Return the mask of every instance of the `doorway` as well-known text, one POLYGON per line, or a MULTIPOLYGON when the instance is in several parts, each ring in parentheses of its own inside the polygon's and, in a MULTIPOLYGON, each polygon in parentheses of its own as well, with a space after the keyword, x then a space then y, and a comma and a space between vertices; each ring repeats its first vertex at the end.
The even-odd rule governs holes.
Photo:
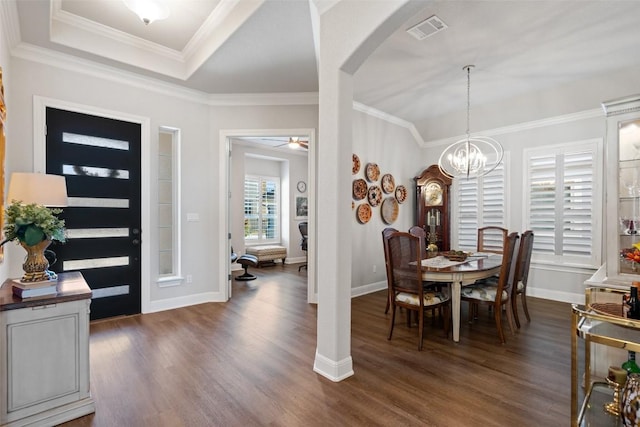
MULTIPOLYGON (((221 253, 229 254, 231 250, 231 239, 233 234, 231 217, 237 220, 238 214, 232 214, 232 201, 239 202, 232 193, 232 182, 239 179, 238 177, 232 178, 233 139, 243 139, 268 138, 272 139, 293 136, 298 136, 301 140, 308 141, 308 150, 306 164, 306 194, 309 202, 308 222, 309 220, 310 236, 314 232, 313 224, 315 213, 314 197, 315 193, 315 169, 313 160, 315 151, 315 129, 290 129, 280 130, 243 130, 221 131, 220 138, 225 143, 220 145, 224 153, 220 157, 227 160, 223 166, 224 174, 226 178, 225 187, 221 192, 221 205, 226 206, 225 212, 224 223, 229 238, 225 245, 220 249, 221 253)), ((309 245, 309 265, 307 273, 307 301, 314 303, 318 300, 315 284, 313 256, 313 244, 309 245)), ((291 220, 288 228, 290 247, 298 246, 299 234, 297 222, 293 222, 294 215, 292 210, 286 213, 291 220)), ((231 265, 227 255, 223 261, 225 265, 221 270, 226 273, 227 286, 225 290, 225 300, 231 296, 231 265)), ((294 195, 297 190, 297 177, 293 183, 286 177, 285 184, 288 189, 284 192, 290 201, 295 200, 294 195)), ((235 235, 242 234, 242 231, 238 232, 236 227, 235 235)), ((237 253, 239 248, 234 247, 237 253)))

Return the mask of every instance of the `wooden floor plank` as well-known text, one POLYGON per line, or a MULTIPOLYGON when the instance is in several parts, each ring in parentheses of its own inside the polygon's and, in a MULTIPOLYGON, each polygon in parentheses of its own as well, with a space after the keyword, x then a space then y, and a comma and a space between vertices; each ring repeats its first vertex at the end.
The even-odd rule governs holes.
POLYGON ((356 426, 557 426, 570 424, 570 304, 530 298, 529 307, 532 319, 500 345, 492 315, 482 309, 476 323, 467 324, 465 304, 459 344, 445 337, 438 319, 426 321, 423 352, 417 351, 417 327, 407 328, 403 313, 398 313, 393 338, 387 341, 389 315, 384 314, 386 290, 352 299, 352 353, 355 375, 337 384, 313 372, 316 343, 316 307, 306 303, 306 271, 298 272, 295 265, 252 269, 259 279, 249 283, 233 282, 233 298, 227 303, 204 304, 163 312, 91 323, 91 390, 96 403, 96 413, 62 425, 107 427, 116 426, 356 426))

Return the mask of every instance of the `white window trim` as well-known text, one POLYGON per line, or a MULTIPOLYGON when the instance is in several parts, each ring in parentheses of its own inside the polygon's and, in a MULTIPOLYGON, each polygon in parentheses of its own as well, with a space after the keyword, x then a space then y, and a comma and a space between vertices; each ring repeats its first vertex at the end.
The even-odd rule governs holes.
POLYGON ((532 262, 583 268, 599 268, 602 261, 602 224, 604 199, 603 178, 603 138, 597 138, 589 139, 533 148, 523 149, 523 168, 525 176, 522 192, 523 196, 523 217, 522 221, 525 230, 531 228, 529 210, 531 182, 529 164, 529 157, 541 153, 546 155, 553 154, 561 154, 587 150, 593 152, 594 160, 594 177, 600 178, 593 181, 593 196, 592 207, 593 211, 592 222, 592 249, 590 257, 584 257, 561 255, 552 255, 532 253, 532 262))
POLYGON ((169 287, 183 284, 181 256, 181 183, 181 160, 180 156, 181 150, 181 134, 180 129, 166 126, 161 126, 158 133, 167 133, 172 135, 172 195, 173 199, 172 210, 173 219, 172 230, 172 248, 173 254, 172 258, 173 264, 172 269, 172 273, 158 276, 157 283, 158 287, 169 287))

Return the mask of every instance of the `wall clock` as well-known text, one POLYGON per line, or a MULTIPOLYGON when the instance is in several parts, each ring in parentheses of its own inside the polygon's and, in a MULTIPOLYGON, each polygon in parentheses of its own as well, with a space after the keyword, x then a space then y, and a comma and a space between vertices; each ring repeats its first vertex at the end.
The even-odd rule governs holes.
POLYGON ((442 206, 443 202, 443 192, 442 183, 435 181, 433 181, 426 184, 423 190, 424 197, 424 201, 426 206, 442 206))
POLYGON ((306 190, 306 183, 303 181, 298 181, 297 184, 297 189, 300 193, 304 193, 306 190))

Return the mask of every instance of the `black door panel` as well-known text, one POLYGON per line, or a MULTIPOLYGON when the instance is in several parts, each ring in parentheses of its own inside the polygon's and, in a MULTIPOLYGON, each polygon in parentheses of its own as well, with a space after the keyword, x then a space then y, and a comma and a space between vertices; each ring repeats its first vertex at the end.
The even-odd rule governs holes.
POLYGON ((57 272, 68 271, 81 271, 94 293, 91 309, 91 319, 139 313, 141 305, 140 289, 141 275, 140 267, 141 249, 140 241, 141 209, 140 167, 141 161, 141 128, 140 124, 56 109, 47 108, 47 132, 46 163, 47 172, 66 176, 69 206, 63 209, 61 216, 66 222, 68 242, 51 246, 56 253, 58 260, 51 269, 57 272))

